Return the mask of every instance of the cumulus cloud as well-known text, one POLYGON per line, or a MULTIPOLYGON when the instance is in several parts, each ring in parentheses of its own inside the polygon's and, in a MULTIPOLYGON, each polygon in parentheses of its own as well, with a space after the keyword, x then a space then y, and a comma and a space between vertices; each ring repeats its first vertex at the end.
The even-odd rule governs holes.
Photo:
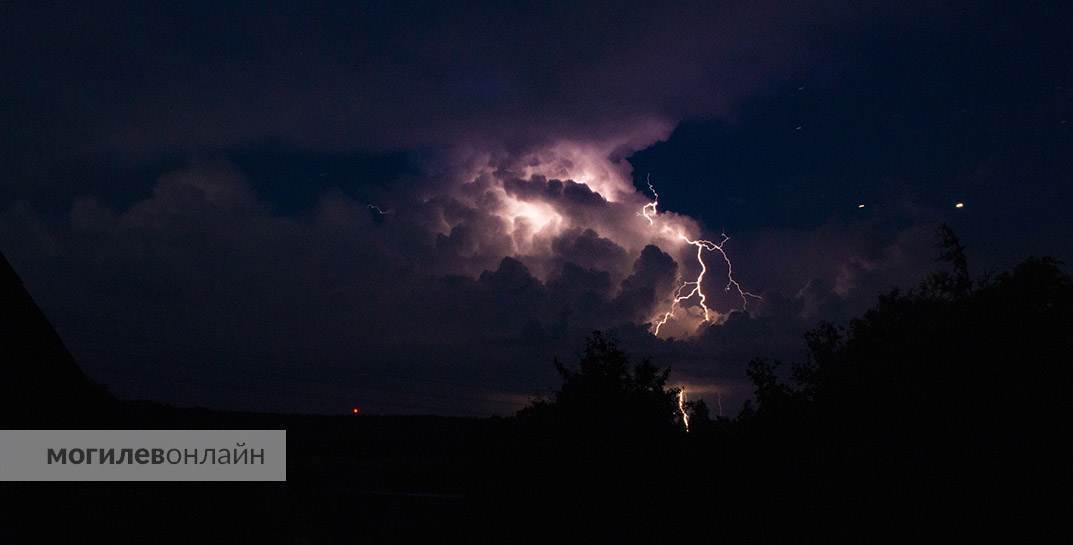
POLYGON ((508 412, 536 386, 554 384, 551 357, 571 354, 594 327, 615 331, 630 349, 671 365, 691 389, 742 399, 741 368, 752 355, 791 351, 808 320, 852 305, 857 294, 882 286, 893 270, 906 270, 899 239, 877 248, 833 229, 802 233, 760 233, 728 248, 744 281, 764 295, 746 315, 737 296, 722 289, 728 270, 712 253, 705 289, 716 324, 706 323, 695 301, 681 305, 658 339, 648 322, 670 309, 675 287, 700 274, 696 250, 686 239, 719 238, 692 218, 661 209, 651 218, 639 213, 653 197, 635 189, 628 155, 667 137, 680 119, 721 116, 768 80, 783 80, 823 45, 824 32, 874 15, 875 8, 824 2, 791 6, 757 1, 747 4, 622 8, 609 15, 583 5, 552 7, 490 3, 476 10, 434 6, 429 17, 413 18, 406 8, 372 5, 241 14, 146 8, 59 14, 16 8, 5 26, 3 60, 18 77, 0 84, 12 105, 7 144, 21 160, 0 195, 20 195, 43 176, 39 166, 72 158, 136 163, 180 156, 212 157, 264 144, 320 151, 421 150, 424 170, 414 185, 382 193, 378 211, 340 192, 327 191, 309 214, 281 215, 226 161, 199 160, 160 176, 149 194, 121 204, 95 194, 62 205, 66 218, 17 200, 0 211, 0 242, 91 374, 124 396, 223 407, 331 412, 359 401, 373 411, 508 412), (25 43, 38 50, 33 64, 17 52, 25 43))
POLYGON ((758 355, 792 356, 800 350, 800 335, 813 319, 850 305, 862 289, 875 289, 900 262, 907 235, 881 248, 862 248, 835 237, 812 234, 810 242, 756 239, 750 244, 825 248, 833 254, 826 269, 811 270, 805 289, 780 290, 770 268, 745 267, 740 274, 764 293, 748 314, 729 312, 741 303, 722 289, 722 262, 709 253, 708 303, 716 312, 718 324, 704 324, 695 300, 684 303, 660 339, 651 334, 651 318, 668 308, 673 288, 697 272, 696 249, 679 238, 705 236, 703 228, 690 218, 661 210, 651 223, 639 211, 651 198, 631 187, 628 165, 607 155, 587 156, 569 142, 521 155, 527 159, 492 157, 459 170, 452 183, 442 178, 393 195, 386 216, 338 192, 326 192, 310 215, 280 216, 252 190, 239 169, 225 161, 198 161, 160 177, 149 197, 118 210, 90 196, 74 202, 65 221, 51 219, 20 202, 0 212, 0 242, 91 375, 123 396, 236 408, 331 412, 359 401, 373 411, 428 411, 471 414, 511 412, 527 396, 555 383, 550 359, 575 353, 586 334, 596 328, 613 331, 629 349, 675 367, 675 380, 731 409, 749 394, 743 376, 744 363, 758 355))

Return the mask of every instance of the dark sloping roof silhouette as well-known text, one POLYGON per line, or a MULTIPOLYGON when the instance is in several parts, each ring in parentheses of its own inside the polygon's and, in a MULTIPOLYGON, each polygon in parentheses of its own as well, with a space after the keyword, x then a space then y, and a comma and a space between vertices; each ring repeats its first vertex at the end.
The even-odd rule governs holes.
POLYGON ((99 411, 110 404, 111 398, 85 376, 55 330, 25 288, 21 280, 4 256, 0 252, 0 363, 0 424, 9 427, 28 427, 32 425, 54 426, 81 420, 80 416, 99 411))

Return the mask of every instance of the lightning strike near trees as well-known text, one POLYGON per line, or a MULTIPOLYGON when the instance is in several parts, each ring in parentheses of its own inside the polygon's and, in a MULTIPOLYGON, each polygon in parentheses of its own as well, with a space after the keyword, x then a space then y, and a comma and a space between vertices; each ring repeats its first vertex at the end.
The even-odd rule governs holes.
MULTIPOLYGON (((670 308, 660 316, 654 320, 653 333, 658 336, 661 327, 666 324, 669 319, 674 318, 674 310, 681 303, 695 296, 699 298, 699 305, 703 311, 704 322, 711 321, 710 310, 707 304, 707 297, 703 290, 703 280, 707 270, 707 265, 704 260, 704 251, 717 252, 721 255, 727 266, 727 283, 724 291, 736 290, 742 301, 741 310, 747 309, 749 298, 761 299, 761 297, 744 290, 738 281, 733 277, 733 265, 723 247, 730 238, 726 233, 721 233, 722 238, 719 243, 701 239, 692 240, 684 234, 676 233, 679 239, 697 248, 697 261, 701 269, 695 280, 684 282, 672 292, 672 300, 670 308), (686 289, 691 287, 689 291, 683 294, 686 289)), ((643 206, 640 214, 654 227, 655 218, 658 214, 658 194, 649 180, 648 186, 654 197, 653 201, 643 206)))
POLYGON ((678 409, 680 413, 683 423, 685 431, 689 432, 689 416, 685 406, 685 389, 681 388, 678 393, 678 409))

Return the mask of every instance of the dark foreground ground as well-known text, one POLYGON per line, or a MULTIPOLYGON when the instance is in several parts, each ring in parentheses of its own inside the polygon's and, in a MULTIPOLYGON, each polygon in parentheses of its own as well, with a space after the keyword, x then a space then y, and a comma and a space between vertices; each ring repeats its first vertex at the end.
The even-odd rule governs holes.
POLYGON ((827 459, 822 447, 795 450, 781 437, 772 439, 724 421, 723 429, 706 434, 680 434, 642 443, 597 435, 590 443, 576 437, 537 437, 508 420, 378 416, 314 417, 245 414, 172 409, 150 405, 120 405, 120 415, 107 427, 82 421, 86 428, 288 429, 288 481, 282 483, 0 483, 4 521, 0 533, 2 543, 706 543, 876 543, 995 538, 1058 543, 1068 530, 1068 491, 1050 460, 1042 471, 1029 456, 1012 456, 1015 467, 967 458, 964 464, 915 459, 928 451, 910 446, 899 452, 871 453, 868 461, 827 459))
POLYGON ((453 541, 457 531, 466 526, 466 444, 485 422, 434 417, 309 417, 223 413, 199 410, 178 410, 143 404, 123 405, 122 414, 101 427, 85 421, 79 427, 150 429, 288 429, 288 482, 276 483, 0 483, 0 497, 8 522, 0 531, 5 543, 129 542, 134 543, 391 543, 421 541, 431 538, 453 541))

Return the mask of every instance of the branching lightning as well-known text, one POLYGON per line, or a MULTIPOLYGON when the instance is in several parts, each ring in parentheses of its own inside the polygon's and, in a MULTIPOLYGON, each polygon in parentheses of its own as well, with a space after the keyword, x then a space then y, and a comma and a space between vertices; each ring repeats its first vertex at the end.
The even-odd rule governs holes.
MULTIPOLYGON (((741 310, 747 309, 749 298, 761 299, 761 297, 745 290, 738 281, 734 278, 732 262, 723 247, 731 238, 724 233, 720 233, 722 238, 719 243, 701 239, 692 240, 684 234, 676 233, 679 239, 697 248, 697 261, 700 267, 700 271, 697 277, 691 281, 685 281, 672 292, 672 301, 669 309, 654 320, 653 333, 658 336, 661 327, 666 324, 668 320, 674 317, 674 309, 682 302, 697 295, 704 317, 704 322, 711 321, 710 308, 706 305, 707 297, 703 290, 703 280, 707 270, 707 266, 704 260, 704 251, 717 252, 721 255, 727 266, 727 283, 724 291, 736 290, 742 301, 741 310)), ((648 186, 655 199, 642 207, 641 214, 651 225, 655 225, 655 218, 658 214, 658 195, 649 179, 648 186)))
POLYGON ((642 206, 641 215, 649 222, 650 226, 654 225, 654 221, 653 217, 658 214, 657 210, 659 197, 650 180, 650 177, 646 177, 646 181, 649 189, 652 193, 654 198, 652 202, 642 206))

